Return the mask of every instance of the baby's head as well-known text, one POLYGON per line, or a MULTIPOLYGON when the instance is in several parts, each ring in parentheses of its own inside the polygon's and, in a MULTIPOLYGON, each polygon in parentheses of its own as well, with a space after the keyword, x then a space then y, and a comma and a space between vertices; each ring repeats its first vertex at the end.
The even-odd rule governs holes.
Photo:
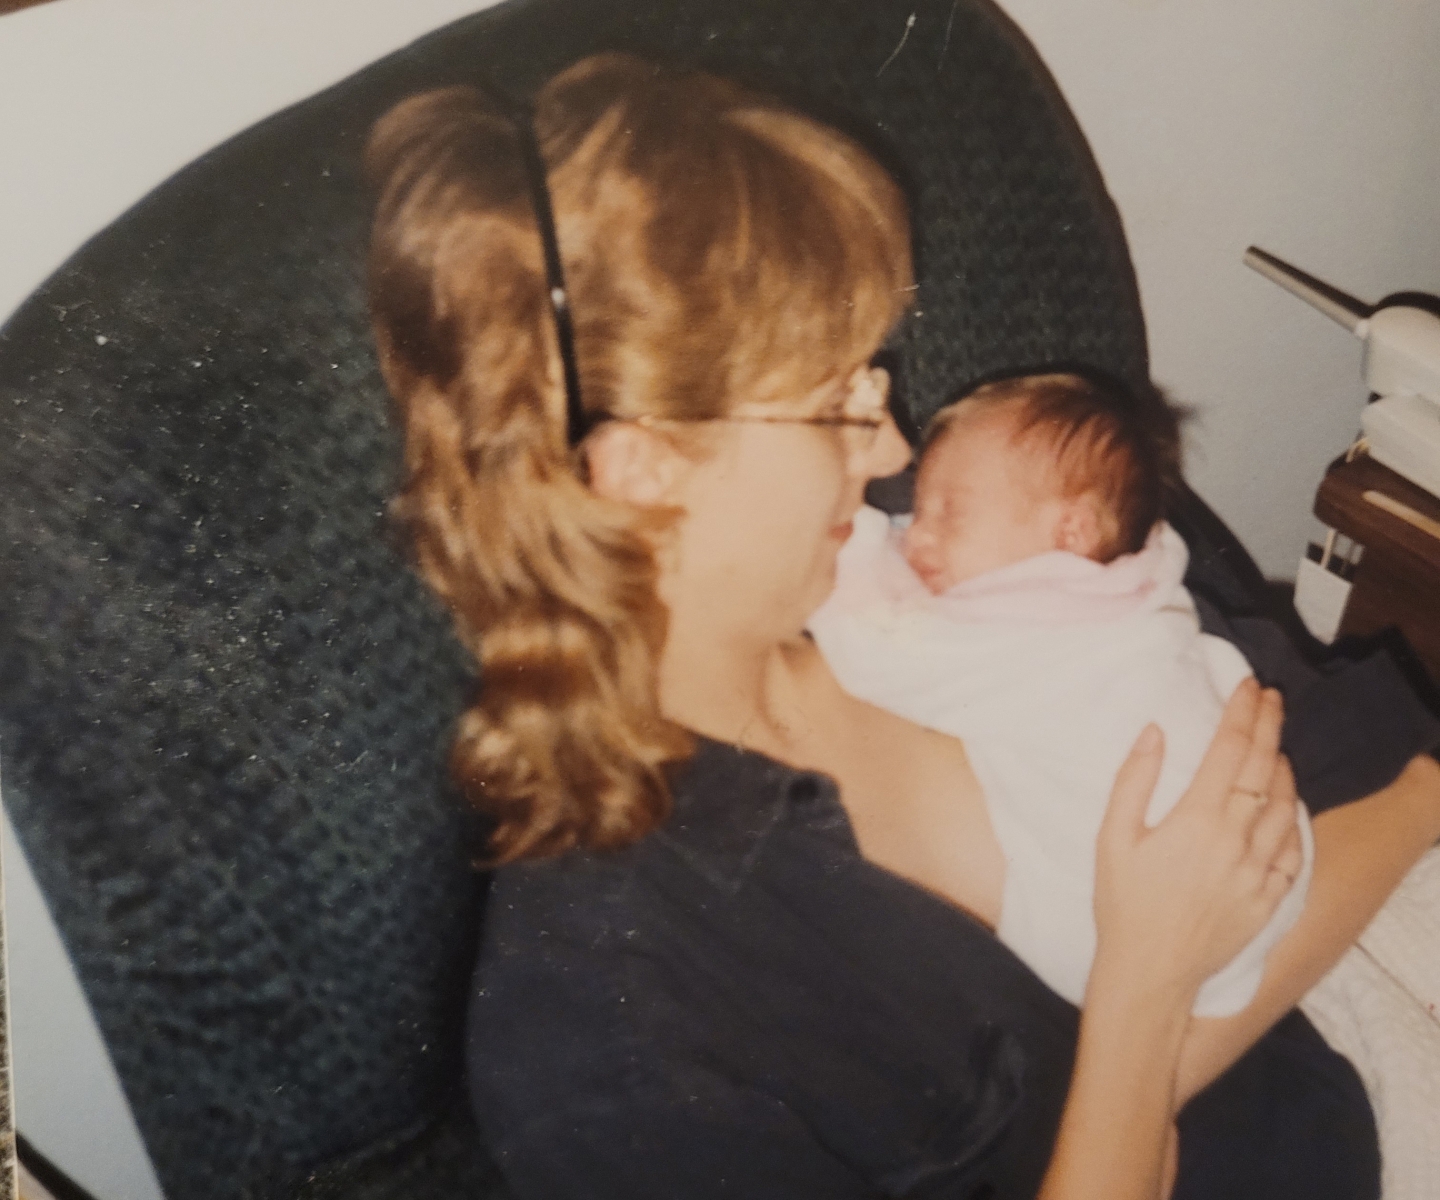
POLYGON ((941 411, 927 429, 916 484, 914 518, 903 539, 906 558, 928 588, 936 594, 983 573, 1053 550, 1066 550, 1102 563, 1141 549, 1162 512, 1165 492, 1179 477, 1179 435, 1176 414, 1155 394, 1137 400, 1119 387, 1070 374, 1048 374, 1013 378, 983 386, 941 411))

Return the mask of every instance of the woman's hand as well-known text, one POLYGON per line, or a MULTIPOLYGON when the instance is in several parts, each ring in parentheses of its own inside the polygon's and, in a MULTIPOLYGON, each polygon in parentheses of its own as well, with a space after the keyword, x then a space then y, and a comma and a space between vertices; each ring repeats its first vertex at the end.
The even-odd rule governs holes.
POLYGON ((1264 926, 1301 866, 1293 779, 1278 749, 1282 713, 1278 694, 1263 693, 1251 679, 1238 688, 1191 786, 1170 813, 1153 829, 1144 820, 1163 756, 1163 739, 1153 726, 1142 736, 1118 776, 1098 842, 1095 899, 1098 945, 1086 992, 1074 1075, 1052 1157, 1040 1194, 1041 1200, 1161 1200, 1173 1184, 1176 1165, 1175 1119, 1178 1066, 1196 992, 1203 981, 1232 957, 1264 926))
POLYGON ((1163 759, 1163 738, 1153 725, 1145 730, 1118 775, 1098 842, 1095 905, 1098 940, 1096 963, 1129 979, 1134 986, 1192 998, 1202 982, 1236 955, 1260 931, 1293 882, 1302 865, 1293 777, 1278 747, 1284 711, 1278 694, 1246 679, 1227 705, 1219 728, 1192 783, 1173 810, 1154 828, 1145 827, 1145 814, 1163 759))
POLYGON ((1260 991, 1243 1012, 1227 1018, 1196 1018, 1190 1022, 1179 1068, 1176 1100, 1181 1105, 1223 1073, 1333 967, 1370 921, 1408 870, 1440 837, 1440 766, 1426 754, 1413 759, 1391 783, 1368 796, 1324 812, 1314 819, 1315 869, 1301 918, 1267 957, 1260 991))

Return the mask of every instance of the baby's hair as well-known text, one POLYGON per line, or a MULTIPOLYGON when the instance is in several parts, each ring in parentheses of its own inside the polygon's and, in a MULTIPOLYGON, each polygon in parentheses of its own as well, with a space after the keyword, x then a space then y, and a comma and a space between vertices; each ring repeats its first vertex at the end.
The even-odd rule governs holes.
POLYGON ((1050 373, 1007 378, 982 385, 939 412, 927 428, 920 453, 925 454, 961 417, 983 407, 1013 407, 1015 440, 1036 445, 1052 457, 1055 474, 1048 484, 1068 499, 1092 492, 1098 501, 1107 525, 1093 557, 1102 563, 1143 548, 1152 528, 1164 515, 1167 497, 1180 487, 1180 438, 1178 413, 1153 389, 1139 397, 1112 379, 1068 373, 1050 373))

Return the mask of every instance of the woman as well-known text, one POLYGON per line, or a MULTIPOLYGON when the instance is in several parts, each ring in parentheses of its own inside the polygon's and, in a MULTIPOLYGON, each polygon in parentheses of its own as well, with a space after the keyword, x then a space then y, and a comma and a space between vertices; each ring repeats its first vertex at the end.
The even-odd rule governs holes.
POLYGON ((909 453, 884 408, 888 380, 868 366, 911 292, 906 209, 895 184, 849 139, 726 82, 607 55, 575 65, 541 90, 531 128, 462 88, 405 102, 379 124, 368 152, 381 192, 372 252, 372 297, 383 366, 405 420, 408 479, 398 507, 413 528, 419 564, 484 668, 485 687, 459 726, 451 766, 466 792, 496 819, 496 874, 472 1010, 471 1090, 479 1120, 515 1195, 552 1196, 1160 1196, 1174 1174, 1173 1120, 1186 1101, 1228 1067, 1217 1115, 1181 1119, 1178 1195, 1374 1195, 1374 1131, 1352 1073, 1294 1016, 1247 1051, 1343 949, 1440 826, 1434 764, 1414 763, 1385 791, 1316 822, 1320 857, 1309 911, 1273 958, 1262 994, 1239 1018, 1191 1023, 1194 989, 1262 926, 1296 867, 1291 774, 1278 752, 1279 699, 1248 686, 1239 693, 1189 795, 1154 831, 1140 820, 1163 747, 1144 738, 1118 779, 1097 862, 1100 945, 1082 1016, 1048 991, 992 938, 1004 867, 962 744, 867 707, 842 693, 805 635, 867 481, 899 469, 909 453))

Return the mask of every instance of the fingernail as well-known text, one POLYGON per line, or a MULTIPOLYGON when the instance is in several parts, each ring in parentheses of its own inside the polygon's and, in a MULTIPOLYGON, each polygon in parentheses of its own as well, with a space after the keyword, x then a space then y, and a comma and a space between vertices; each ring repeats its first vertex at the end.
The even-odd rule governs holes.
POLYGON ((1137 739, 1136 748, 1140 753, 1155 753, 1160 750, 1162 737, 1159 727, 1153 722, 1146 725, 1137 739))

